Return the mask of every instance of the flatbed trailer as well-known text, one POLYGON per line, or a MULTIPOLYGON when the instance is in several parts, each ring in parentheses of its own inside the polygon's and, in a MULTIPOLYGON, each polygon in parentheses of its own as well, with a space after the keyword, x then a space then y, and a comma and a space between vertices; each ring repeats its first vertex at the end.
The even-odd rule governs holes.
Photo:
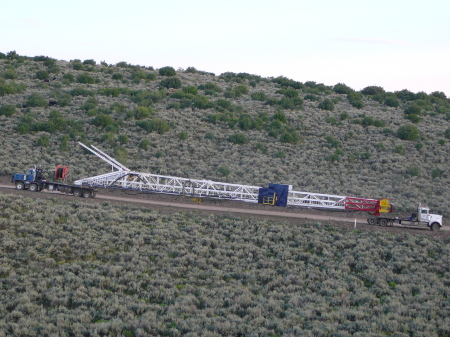
MULTIPOLYGON (((33 169, 29 169, 27 173, 25 174, 16 173, 12 175, 11 182, 15 184, 17 190, 28 190, 32 192, 39 192, 45 189, 51 191, 58 191, 62 193, 73 195, 77 197, 91 198, 95 197, 96 193, 95 189, 91 187, 72 185, 61 182, 47 181, 44 177, 41 168, 37 168, 33 169)), ((59 169, 58 166, 56 173, 59 169)))
POLYGON ((387 226, 392 226, 396 224, 407 227, 427 227, 434 231, 439 230, 442 226, 442 215, 434 214, 430 214, 430 208, 419 205, 417 209, 417 213, 412 213, 410 217, 406 218, 392 217, 387 217, 383 216, 379 217, 369 217, 367 220, 368 224, 372 225, 387 226))

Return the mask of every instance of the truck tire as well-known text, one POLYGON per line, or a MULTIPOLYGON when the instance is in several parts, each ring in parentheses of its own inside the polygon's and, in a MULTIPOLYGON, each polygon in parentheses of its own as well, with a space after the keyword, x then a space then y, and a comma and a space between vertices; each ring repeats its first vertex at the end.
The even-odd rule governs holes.
POLYGON ((430 227, 432 231, 439 231, 441 227, 439 223, 435 222, 433 223, 432 223, 430 227))
POLYGON ((383 227, 387 226, 388 222, 387 219, 383 218, 379 219, 379 225, 383 227))
POLYGON ((376 218, 368 218, 367 221, 369 225, 375 225, 376 223, 376 218))
POLYGON ((35 184, 30 184, 28 190, 29 188, 29 191, 33 192, 37 192, 38 190, 38 186, 35 184))
POLYGON ((92 196, 92 194, 90 190, 84 190, 82 194, 83 197, 86 198, 91 198, 92 196))
POLYGON ((17 182, 16 185, 16 189, 19 190, 24 190, 25 186, 25 185, 24 183, 20 181, 21 182, 17 182))
POLYGON ((73 191, 73 195, 76 197, 81 197, 82 195, 81 191, 82 192, 80 189, 76 189, 74 190, 73 191))

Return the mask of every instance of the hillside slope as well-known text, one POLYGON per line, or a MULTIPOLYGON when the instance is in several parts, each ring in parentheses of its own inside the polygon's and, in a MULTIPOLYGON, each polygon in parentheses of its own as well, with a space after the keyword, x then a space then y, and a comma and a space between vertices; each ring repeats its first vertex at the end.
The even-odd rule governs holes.
POLYGON ((218 76, 191 68, 175 70, 170 67, 157 69, 134 66, 123 62, 113 65, 87 60, 61 61, 46 57, 23 57, 11 52, 0 56, 0 139, 3 145, 0 149, 0 175, 6 175, 39 164, 52 171, 57 164, 69 165, 71 172, 71 180, 108 172, 108 166, 83 150, 76 142, 92 143, 133 169, 147 172, 265 186, 269 183, 291 184, 297 190, 362 197, 394 199, 396 207, 403 210, 413 209, 418 203, 428 204, 435 211, 449 214, 450 208, 447 164, 450 146, 445 138, 450 136, 450 103, 443 93, 413 93, 406 90, 388 94, 380 87, 368 87, 358 93, 342 84, 330 87, 312 82, 301 83, 284 78, 262 78, 256 75, 227 73, 218 76))

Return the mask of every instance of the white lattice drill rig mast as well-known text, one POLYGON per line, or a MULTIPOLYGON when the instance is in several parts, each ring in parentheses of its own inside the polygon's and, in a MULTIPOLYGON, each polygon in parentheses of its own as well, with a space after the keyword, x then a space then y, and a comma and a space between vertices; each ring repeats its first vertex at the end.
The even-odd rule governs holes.
POLYGON ((138 191, 146 193, 158 193, 187 196, 195 198, 210 198, 225 199, 278 206, 294 206, 327 209, 365 211, 375 216, 368 218, 369 224, 378 224, 384 226, 391 225, 395 222, 406 225, 408 221, 427 225, 435 230, 442 226, 442 216, 429 214, 429 208, 419 206, 418 214, 423 214, 423 217, 410 218, 406 219, 391 218, 380 215, 392 212, 393 208, 388 199, 367 199, 344 196, 294 191, 291 185, 271 184, 267 187, 219 182, 208 180, 193 179, 138 172, 131 170, 93 145, 89 147, 80 142, 79 144, 113 167, 112 172, 74 181, 75 185, 92 188, 113 188, 138 191))

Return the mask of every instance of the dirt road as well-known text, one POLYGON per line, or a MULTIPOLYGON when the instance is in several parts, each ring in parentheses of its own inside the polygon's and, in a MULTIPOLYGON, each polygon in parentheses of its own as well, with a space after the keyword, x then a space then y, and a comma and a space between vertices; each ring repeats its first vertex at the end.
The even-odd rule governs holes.
MULTIPOLYGON (((100 189, 95 199, 88 199, 92 202, 104 202, 105 200, 121 204, 138 204, 147 205, 161 209, 183 209, 204 212, 239 214, 246 216, 253 216, 271 218, 281 217, 290 220, 308 219, 310 220, 343 225, 348 228, 355 228, 370 230, 387 230, 396 232, 400 231, 412 231, 415 233, 432 232, 427 229, 417 228, 407 228, 397 225, 393 227, 383 228, 376 226, 369 226, 365 218, 366 214, 313 210, 301 208, 279 208, 280 211, 263 205, 244 203, 238 203, 234 201, 212 200, 206 200, 201 204, 195 203, 191 199, 178 196, 165 195, 159 194, 136 194, 129 195, 117 190, 113 191, 100 189)), ((45 198, 56 197, 62 199, 68 198, 75 199, 81 199, 71 196, 62 194, 58 192, 52 192, 44 190, 40 193, 34 193, 33 197, 45 198)), ((33 192, 16 190, 12 184, 8 184, 0 183, 0 192, 29 196, 33 192)), ((450 235, 450 226, 443 226, 440 237, 450 235)))

